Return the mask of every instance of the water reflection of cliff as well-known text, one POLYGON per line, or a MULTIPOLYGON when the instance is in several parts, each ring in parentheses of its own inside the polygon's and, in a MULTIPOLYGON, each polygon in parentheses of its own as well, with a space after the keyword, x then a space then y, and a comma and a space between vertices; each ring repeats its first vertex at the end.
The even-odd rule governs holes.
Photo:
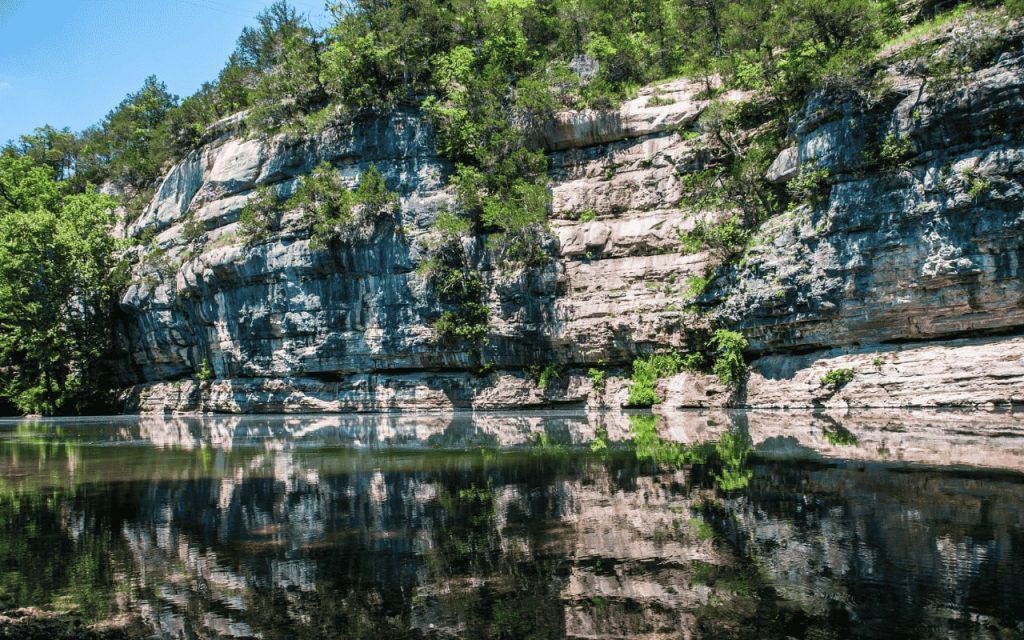
MULTIPOLYGON (((991 637, 1022 630, 1024 619, 1015 608, 1024 598, 1024 487, 1020 475, 974 471, 953 473, 889 464, 896 459, 956 465, 981 458, 1008 469, 1017 458, 1012 446, 965 432, 982 429, 938 413, 927 419, 930 450, 911 437, 913 425, 876 419, 855 424, 821 416, 777 418, 781 414, 688 416, 682 421, 567 415, 553 417, 438 417, 254 419, 153 418, 113 428, 107 441, 148 442, 154 446, 94 446, 105 438, 100 426, 87 438, 56 438, 43 422, 0 439, 0 463, 5 481, 2 526, 4 564, 34 563, 15 585, 8 576, 0 587, 6 604, 43 604, 47 593, 103 616, 122 609, 136 612, 167 637, 778 637, 910 637, 921 627, 942 636, 991 637), (991 440, 987 458, 970 447, 991 440)), ((1012 445, 1015 425, 1002 430, 1012 445)))

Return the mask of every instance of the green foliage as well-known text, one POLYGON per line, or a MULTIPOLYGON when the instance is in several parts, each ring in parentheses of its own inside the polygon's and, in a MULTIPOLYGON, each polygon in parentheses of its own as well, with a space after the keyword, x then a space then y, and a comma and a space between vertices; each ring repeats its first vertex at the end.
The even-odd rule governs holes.
POLYGON ((310 247, 314 249, 325 249, 334 239, 348 239, 354 234, 356 219, 353 210, 353 197, 351 192, 343 183, 338 173, 326 160, 303 178, 287 202, 286 208, 303 208, 304 217, 311 230, 310 247))
POLYGON ((696 373, 701 371, 705 364, 705 359, 704 355, 698 352, 692 352, 684 355, 681 361, 681 366, 683 370, 692 373, 696 373))
POLYGON ((744 359, 742 353, 749 345, 747 341, 739 332, 723 329, 717 329, 707 343, 708 349, 715 355, 712 367, 712 371, 723 384, 738 384, 743 378, 749 368, 744 359))
POLYGON ((547 213, 550 203, 550 193, 546 186, 521 181, 514 184, 509 191, 501 196, 492 196, 485 199, 481 218, 484 225, 500 230, 488 237, 488 245, 504 264, 538 265, 547 262, 549 258, 543 247, 543 241, 547 231, 547 213))
POLYGON ((688 464, 701 464, 706 463, 712 450, 712 445, 704 443, 688 446, 662 439, 658 434, 658 416, 650 415, 629 415, 629 421, 636 458, 641 461, 646 461, 672 468, 678 468, 688 464))
POLYGON ((847 368, 838 368, 836 369, 829 369, 820 379, 821 385, 829 387, 834 390, 843 386, 853 380, 856 374, 854 370, 847 368))
POLYGON ((969 182, 967 192, 971 199, 976 200, 981 196, 988 192, 991 187, 991 181, 987 179, 978 176, 972 175, 969 182))
POLYGON ((560 380, 564 371, 564 365, 552 362, 543 366, 535 365, 528 367, 527 371, 538 387, 541 391, 546 391, 550 383, 556 380, 560 380))
POLYGON ((682 248, 685 253, 693 253, 708 250, 725 257, 735 254, 748 244, 751 236, 749 230, 745 228, 739 218, 733 216, 722 222, 717 224, 702 220, 697 221, 692 230, 680 232, 679 237, 682 248))
POLYGON ((876 164, 885 169, 892 170, 901 170, 909 167, 908 159, 912 150, 912 142, 908 136, 889 133, 877 148, 871 147, 866 148, 864 152, 865 160, 868 164, 876 164))
POLYGON ((170 151, 163 124, 171 109, 177 105, 177 97, 168 92, 166 86, 154 76, 149 76, 139 91, 128 95, 118 106, 107 115, 100 129, 85 137, 85 154, 93 154, 103 159, 105 166, 103 173, 92 178, 106 178, 124 186, 144 186, 157 178, 164 165, 170 158, 170 151))
POLYGON ((658 378, 674 375, 682 369, 683 359, 679 354, 674 352, 666 354, 656 354, 643 358, 639 358, 633 361, 633 369, 627 404, 637 407, 648 407, 661 401, 654 390, 658 378))
POLYGON ((592 221, 597 218, 597 212, 593 209, 588 209, 580 213, 578 220, 583 223, 592 221))
POLYGON ((606 373, 603 369, 595 368, 588 368, 588 377, 590 378, 595 393, 599 394, 603 393, 606 385, 606 373))
POLYGON ((813 207, 820 203, 828 195, 830 173, 828 169, 811 164, 805 164, 800 167, 799 173, 787 183, 787 190, 793 199, 799 202, 813 207))
POLYGON ((441 342, 451 344, 461 340, 474 345, 478 345, 485 339, 489 326, 489 310, 487 306, 478 302, 469 302, 462 304, 456 311, 445 311, 442 316, 433 322, 432 327, 441 342))
POLYGON ((832 446, 854 446, 859 443, 859 438, 849 430, 839 424, 835 424, 831 428, 827 428, 823 430, 825 437, 832 446))
POLYGON ((687 277, 683 290, 683 297, 686 299, 692 299, 701 295, 712 281, 712 277, 704 275, 696 275, 687 277))
POLYGON ((283 208, 283 204, 275 187, 267 185, 260 185, 248 199, 240 212, 239 221, 239 235, 248 244, 257 244, 267 239, 271 233, 283 208))
POLYGON ((348 189, 335 169, 326 160, 304 177, 285 205, 286 209, 299 208, 304 209, 304 219, 311 229, 310 246, 315 249, 325 249, 333 241, 353 241, 364 228, 375 228, 381 219, 393 213, 397 204, 397 196, 387 190, 383 178, 373 164, 361 174, 359 182, 355 190, 348 189))
POLYGON ((738 210, 740 226, 748 229, 778 211, 777 194, 764 178, 765 173, 780 151, 782 144, 780 132, 781 124, 777 121, 758 135, 750 137, 747 132, 750 128, 763 124, 769 114, 764 106, 754 102, 738 103, 714 100, 703 112, 698 123, 703 143, 721 159, 714 168, 705 171, 701 181, 710 189, 697 201, 705 208, 738 210))
POLYGON ((723 491, 733 491, 745 488, 753 476, 753 472, 748 466, 748 459, 752 446, 749 436, 744 433, 736 431, 728 431, 714 445, 715 454, 720 466, 718 471, 714 472, 713 476, 719 489, 723 491))
POLYGON ((54 414, 80 411, 100 400, 106 381, 100 360, 111 349, 112 311, 120 286, 124 284, 124 267, 116 257, 119 245, 112 235, 113 217, 110 212, 114 200, 90 189, 78 194, 70 193, 68 184, 55 181, 53 167, 37 164, 28 156, 0 155, 0 345, 0 395, 26 413, 54 414))
POLYGON ((375 164, 371 163, 367 169, 361 175, 355 193, 355 202, 364 208, 367 214, 379 217, 393 213, 398 203, 398 196, 387 189, 384 177, 377 169, 375 164))
POLYGON ((689 525, 698 541, 703 542, 709 541, 714 539, 715 535, 714 529, 706 520, 698 518, 691 518, 689 521, 689 525))
POLYGON ((608 441, 607 443, 608 435, 607 428, 603 426, 598 426, 595 431, 595 436, 590 445, 591 452, 601 454, 607 452, 608 446, 608 441))
POLYGON ((417 272, 428 279, 440 302, 455 307, 446 311, 433 324, 438 340, 443 343, 452 344, 462 342, 470 346, 477 361, 481 360, 480 350, 486 339, 486 334, 489 328, 489 310, 483 302, 484 287, 479 275, 471 266, 462 241, 471 231, 473 226, 471 221, 448 209, 440 212, 430 230, 424 247, 427 258, 419 265, 417 272))
POLYGON ((317 35, 301 14, 284 0, 278 0, 256 16, 256 26, 245 28, 239 38, 234 60, 238 66, 248 92, 246 97, 250 107, 249 120, 256 127, 265 130, 274 130, 299 115, 315 110, 327 97, 320 80, 320 53, 317 35))
POLYGON ((196 375, 199 381, 204 382, 208 382, 215 379, 215 373, 210 364, 208 359, 204 359, 197 371, 196 375))
POLYGON ((206 231, 205 225, 190 211, 182 225, 182 234, 186 242, 192 243, 197 241, 202 238, 206 231))

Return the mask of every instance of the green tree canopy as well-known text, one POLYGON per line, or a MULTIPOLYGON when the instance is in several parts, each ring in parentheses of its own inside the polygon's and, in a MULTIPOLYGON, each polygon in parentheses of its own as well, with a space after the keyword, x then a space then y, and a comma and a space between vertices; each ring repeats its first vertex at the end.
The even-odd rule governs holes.
POLYGON ((113 200, 90 189, 71 194, 68 183, 54 180, 52 168, 27 156, 0 155, 0 394, 24 412, 49 414, 78 411, 95 400, 102 385, 98 363, 109 347, 112 326, 110 314, 117 285, 115 251, 117 243, 110 232, 113 200))

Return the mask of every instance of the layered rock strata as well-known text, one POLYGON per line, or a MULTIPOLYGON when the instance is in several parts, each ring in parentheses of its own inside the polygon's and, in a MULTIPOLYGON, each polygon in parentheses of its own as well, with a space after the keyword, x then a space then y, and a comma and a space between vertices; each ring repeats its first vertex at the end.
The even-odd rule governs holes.
MULTIPOLYGON (((622 378, 635 356, 694 345, 694 327, 730 326, 750 338, 754 372, 744 389, 721 389, 711 378, 686 376, 665 383, 671 406, 960 406, 1021 404, 1024 385, 1024 145, 1018 132, 1024 120, 1024 56, 1009 46, 1007 52, 951 87, 931 87, 892 61, 889 89, 871 103, 834 92, 816 95, 791 125, 791 144, 774 163, 768 177, 784 183, 809 165, 827 169, 826 197, 777 216, 764 225, 739 266, 721 266, 711 253, 685 254, 676 238, 707 214, 688 207, 683 178, 706 161, 694 123, 708 104, 699 85, 679 81, 646 89, 614 113, 562 113, 545 131, 553 198, 549 264, 530 270, 508 270, 491 263, 483 235, 463 240, 485 284, 491 323, 481 357, 493 370, 481 377, 471 348, 441 343, 431 325, 445 309, 418 270, 436 214, 453 203, 449 164, 438 156, 428 127, 415 110, 335 128, 313 137, 238 138, 221 126, 221 136, 172 167, 149 207, 126 231, 132 237, 153 237, 134 270, 135 281, 123 297, 124 409, 227 412, 431 410, 465 407, 489 409, 560 404, 620 407, 626 396, 622 378), (301 211, 287 211, 270 239, 253 245, 240 238, 238 215, 257 187, 270 184, 284 197, 313 166, 330 161, 351 185, 373 164, 399 196, 399 212, 361 237, 328 250, 313 250, 301 211), (718 281, 699 301, 703 318, 688 311, 688 279, 718 267, 718 281), (527 366, 560 363, 562 374, 543 390, 525 373, 527 366), (819 378, 831 368, 855 368, 855 379, 841 389, 823 389, 819 378), (601 394, 586 374, 592 366, 609 371, 601 394), (899 143, 899 157, 878 159, 883 141, 899 143), (194 378, 207 360, 216 380, 201 383, 194 378)), ((741 101, 750 97, 733 92, 723 99, 741 101)))

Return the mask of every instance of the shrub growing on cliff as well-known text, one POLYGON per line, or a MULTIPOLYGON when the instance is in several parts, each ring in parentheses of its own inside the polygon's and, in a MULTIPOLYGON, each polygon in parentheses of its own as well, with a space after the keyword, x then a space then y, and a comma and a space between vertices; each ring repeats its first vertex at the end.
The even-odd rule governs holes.
POLYGON ((673 352, 666 354, 656 354, 643 358, 639 358, 633 361, 633 370, 628 399, 629 406, 648 407, 661 401, 655 391, 656 382, 660 378, 673 375, 679 372, 683 365, 683 358, 677 353, 673 352))
POLYGON ((193 243, 201 239, 206 231, 205 224, 195 216, 194 212, 189 212, 186 219, 182 225, 182 235, 186 242, 193 243))
POLYGON ((361 174, 356 190, 349 190, 337 172, 329 162, 323 162, 309 174, 303 177, 299 186, 286 204, 286 208, 302 208, 305 212, 305 218, 311 229, 311 248, 324 249, 334 240, 346 241, 355 239, 362 231, 372 231, 383 216, 393 213, 397 204, 397 196, 387 190, 382 176, 373 164, 361 174))
POLYGON ((749 345, 746 339, 738 332, 722 329, 717 329, 708 342, 708 348, 714 355, 712 371, 723 384, 736 384, 741 381, 749 368, 742 353, 749 345))
POLYGON ((550 193, 546 186, 523 182, 515 185, 509 194, 503 197, 488 198, 484 205, 482 219, 484 225, 499 230, 488 237, 488 247, 496 253, 500 261, 505 264, 539 265, 545 263, 549 258, 543 247, 547 230, 547 212, 550 201, 550 193))
POLYGON ((431 324, 441 343, 453 344, 460 340, 466 341, 472 345, 479 345, 485 338, 489 325, 489 309, 486 305, 476 302, 469 302, 452 311, 446 311, 436 320, 431 324))
POLYGON ((204 359, 196 373, 197 379, 202 382, 207 382, 212 381, 215 377, 215 373, 210 364, 208 359, 204 359))
POLYGON ((829 369, 820 379, 821 385, 829 387, 835 390, 843 386, 853 380, 855 376, 855 371, 848 368, 839 368, 837 369, 829 369))
POLYGON ((546 391, 549 384, 556 380, 560 380, 564 371, 564 365, 554 362, 546 364, 542 367, 538 365, 528 367, 527 372, 541 391, 546 391))
POLYGON ((275 188, 268 185, 260 185, 243 207, 239 219, 239 234, 247 244, 256 244, 267 239, 270 235, 283 207, 275 188))
POLYGON ((815 207, 827 196, 829 187, 828 181, 830 174, 829 169, 811 164, 805 164, 800 167, 799 173, 787 183, 787 190, 795 201, 815 207))
POLYGON ((697 222, 692 230, 680 232, 679 237, 682 248, 685 253, 696 253, 700 251, 709 250, 723 257, 727 257, 737 252, 745 246, 750 241, 750 233, 735 215, 722 222, 716 223, 701 220, 697 222))

